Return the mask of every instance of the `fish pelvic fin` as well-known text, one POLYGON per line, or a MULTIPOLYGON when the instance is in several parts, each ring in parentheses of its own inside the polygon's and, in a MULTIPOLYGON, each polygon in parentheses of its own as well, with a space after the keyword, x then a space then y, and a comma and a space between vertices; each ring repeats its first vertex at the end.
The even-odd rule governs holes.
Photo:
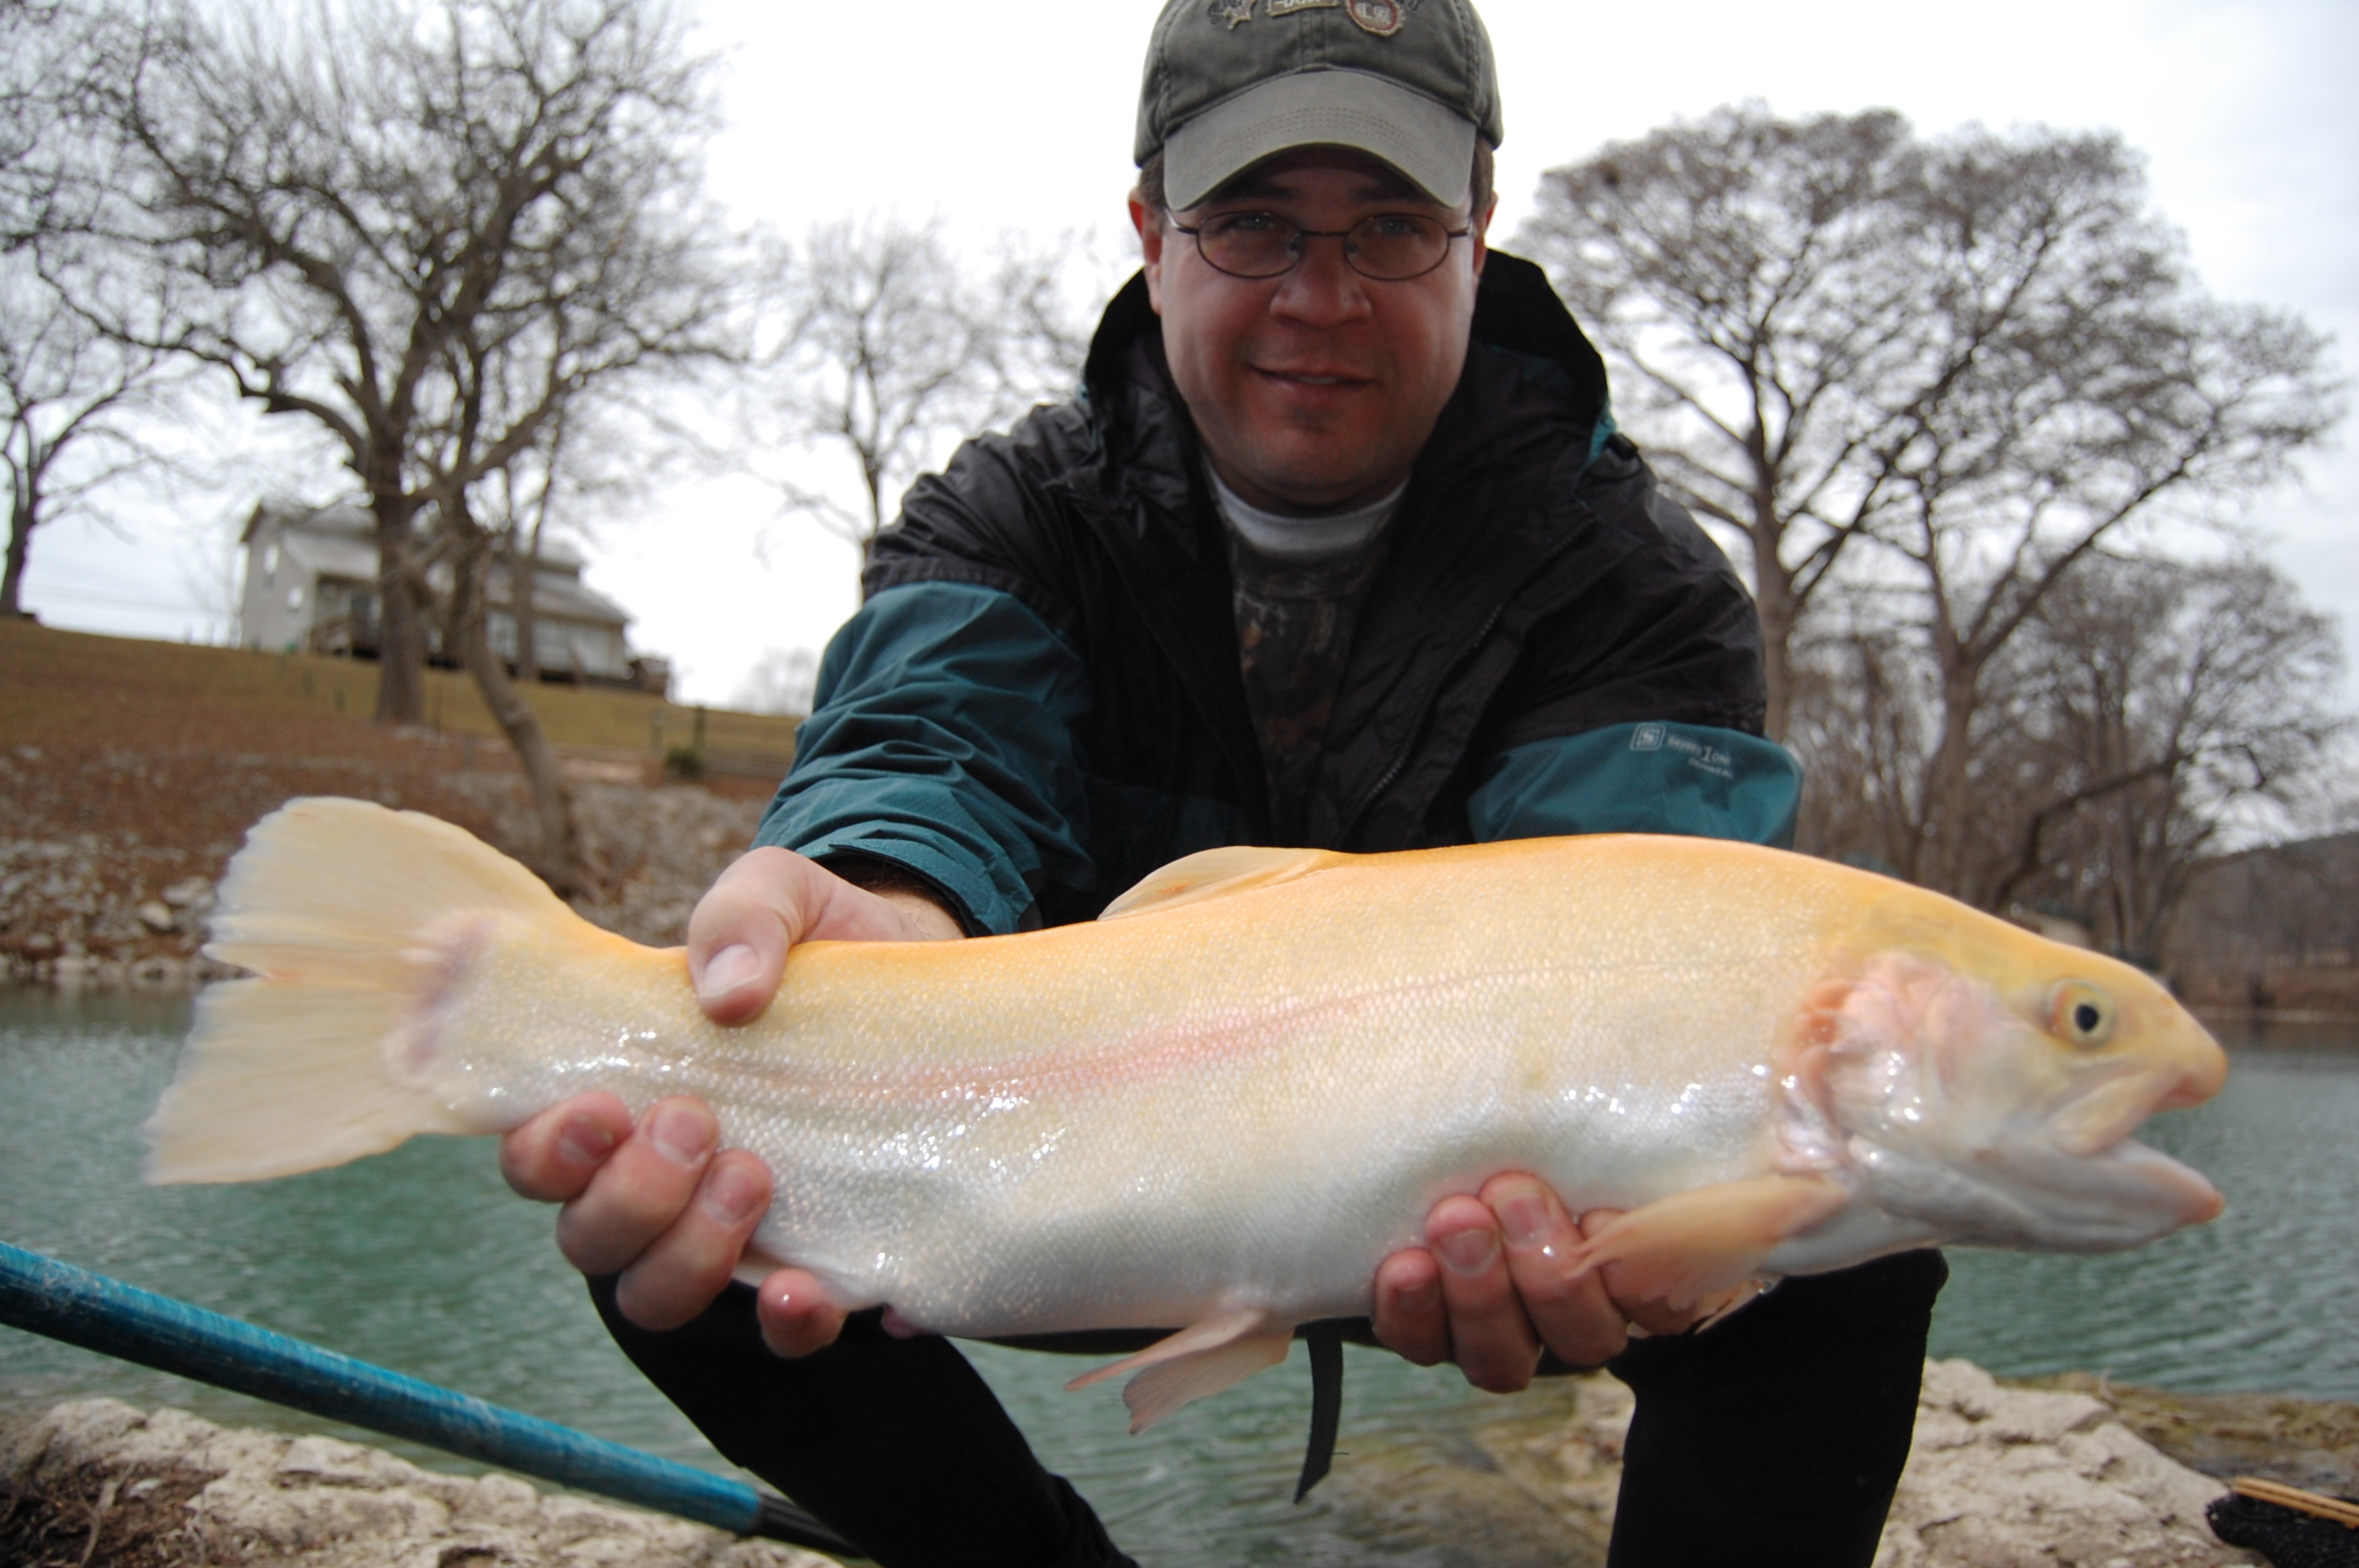
POLYGON ((1747 1285, 1758 1276, 1767 1257, 1781 1242, 1821 1226, 1853 1202, 1853 1195, 1841 1183, 1824 1176, 1771 1175, 1698 1188, 1637 1207, 1619 1217, 1582 1249, 1574 1276, 1612 1266, 1615 1294, 1631 1299, 1659 1300, 1680 1313, 1706 1307, 1718 1316, 1751 1297, 1747 1285))
POLYGON ((255 971, 255 976, 207 987, 174 1079, 147 1125, 147 1180, 160 1183, 249 1181, 326 1167, 393 1147, 419 1132, 479 1132, 400 1070, 407 1053, 429 1028, 450 962, 430 934, 462 911, 578 921, 536 876, 460 828, 429 816, 343 798, 295 799, 254 827, 223 881, 208 955, 255 971))
POLYGON ((1194 1324, 1140 1352, 1072 1379, 1066 1387, 1071 1391, 1125 1373, 1132 1374, 1123 1392, 1132 1417, 1129 1430, 1135 1436, 1190 1402, 1219 1392, 1287 1358, 1293 1327, 1264 1309, 1237 1305, 1216 1309, 1194 1324))

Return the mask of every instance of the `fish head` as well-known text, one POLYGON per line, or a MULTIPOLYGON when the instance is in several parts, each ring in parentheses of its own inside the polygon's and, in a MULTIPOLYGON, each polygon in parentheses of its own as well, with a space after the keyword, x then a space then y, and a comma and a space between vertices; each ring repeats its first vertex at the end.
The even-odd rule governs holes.
POLYGON ((2217 1216, 2225 1203, 2204 1177, 2129 1136, 2150 1114, 2207 1101, 2223 1084, 2227 1059, 2213 1037, 2154 979, 2118 960, 2049 940, 1945 900, 1912 890, 1883 899, 1828 979, 1803 1003, 1786 1077, 1832 1124, 1828 1148, 1886 1211, 1931 1227, 1955 1243, 2090 1252, 2136 1245, 2217 1216))

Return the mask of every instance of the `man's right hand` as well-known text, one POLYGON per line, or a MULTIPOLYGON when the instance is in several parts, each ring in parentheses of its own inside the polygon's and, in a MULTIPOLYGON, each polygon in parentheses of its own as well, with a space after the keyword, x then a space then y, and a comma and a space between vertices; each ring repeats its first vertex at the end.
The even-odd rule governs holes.
MULTIPOLYGON (((717 1152, 719 1126, 708 1106, 688 1097, 659 1100, 634 1125, 625 1104, 613 1094, 592 1093, 561 1102, 516 1128, 502 1140, 502 1169, 513 1189, 532 1199, 564 1204, 558 1226, 560 1250, 586 1275, 618 1273, 616 1305, 632 1323, 655 1331, 679 1326, 701 1313, 723 1290, 771 1197, 772 1176, 757 1157, 741 1149, 717 1152)), ((870 893, 792 851, 766 847, 746 853, 723 872, 690 915, 687 958, 700 1003, 714 1022, 740 1024, 759 1015, 777 990, 788 949, 805 939, 921 940, 959 937, 958 924, 940 906, 915 892, 870 893)), ((758 1289, 757 1313, 765 1340, 780 1356, 804 1355, 834 1341, 844 1317, 814 1275, 784 1268, 770 1273, 758 1289)))

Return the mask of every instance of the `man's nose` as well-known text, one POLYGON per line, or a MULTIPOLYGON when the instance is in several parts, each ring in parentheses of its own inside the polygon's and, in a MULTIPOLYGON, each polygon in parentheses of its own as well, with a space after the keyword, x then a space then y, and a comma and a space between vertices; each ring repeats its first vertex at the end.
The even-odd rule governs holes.
POLYGON ((1371 308, 1366 281, 1345 260, 1346 236, 1321 234, 1302 236, 1303 256, 1296 267, 1285 275, 1272 302, 1273 313, 1302 324, 1323 327, 1338 325, 1366 316, 1371 308))

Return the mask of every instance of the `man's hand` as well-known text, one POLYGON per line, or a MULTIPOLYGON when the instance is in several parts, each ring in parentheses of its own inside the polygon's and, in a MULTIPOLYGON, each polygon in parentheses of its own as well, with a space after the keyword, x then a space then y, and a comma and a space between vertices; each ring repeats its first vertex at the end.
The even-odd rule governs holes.
MULTIPOLYGON (((622 1100, 599 1092, 562 1101, 506 1135, 501 1163, 512 1188, 529 1198, 564 1204, 558 1226, 560 1250, 586 1275, 619 1274, 615 1303, 628 1320, 650 1330, 674 1328, 701 1313, 721 1292, 772 1197, 772 1175, 756 1156, 738 1149, 716 1153, 720 1129, 709 1107, 680 1097, 657 1102, 635 1127, 622 1100)), ((918 940, 958 937, 961 928, 943 908, 914 892, 868 892, 792 851, 764 847, 741 857, 716 881, 690 916, 687 957, 700 1004, 717 1023, 740 1023, 758 1016, 775 994, 789 948, 806 939, 918 940)), ((777 1354, 799 1357, 834 1341, 844 1317, 815 1276, 787 1268, 770 1274, 758 1289, 757 1314, 766 1341, 777 1354)))
POLYGON ((1599 1209, 1575 1219, 1544 1184, 1527 1174, 1495 1176, 1476 1197, 1445 1197, 1428 1215, 1425 1247, 1397 1251, 1380 1265, 1375 1278, 1374 1327, 1378 1340, 1410 1361, 1428 1366, 1454 1357, 1469 1382, 1492 1392, 1514 1392, 1529 1384, 1544 1346, 1574 1366, 1600 1366, 1625 1347, 1631 1324, 1653 1334, 1681 1333, 1702 1314, 1673 1313, 1659 1303, 1615 1297, 1612 1264, 1567 1282, 1573 1251, 1584 1235, 1595 1235, 1617 1212, 1599 1209))

